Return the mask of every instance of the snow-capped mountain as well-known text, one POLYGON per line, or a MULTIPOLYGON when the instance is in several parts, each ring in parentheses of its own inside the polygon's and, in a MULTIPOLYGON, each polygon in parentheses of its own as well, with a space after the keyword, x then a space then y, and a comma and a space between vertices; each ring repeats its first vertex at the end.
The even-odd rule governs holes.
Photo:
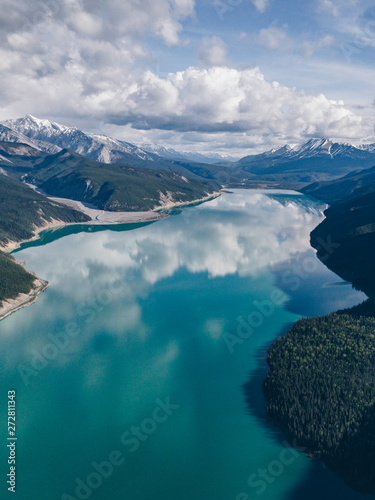
POLYGON ((365 144, 358 146, 359 149, 370 152, 375 154, 375 143, 371 143, 373 144, 365 144))
POLYGON ((2 124, 0 124, 0 140, 6 142, 14 142, 26 144, 33 146, 32 141, 29 141, 27 137, 22 134, 17 132, 6 126, 2 124))
POLYGON ((216 153, 206 153, 183 151, 178 151, 172 148, 168 148, 154 144, 150 143, 142 143, 139 147, 146 151, 156 154, 161 157, 168 158, 176 160, 187 160, 197 162, 214 164, 222 162, 232 162, 236 161, 240 158, 238 157, 216 153))
MULTIPOLYGON (((124 141, 118 140, 102 135, 85 133, 74 127, 69 127, 44 119, 40 119, 30 115, 18 119, 5 121, 3 126, 18 136, 18 140, 33 145, 46 152, 57 152, 63 148, 68 148, 91 159, 104 163, 123 162, 134 162, 135 158, 144 161, 152 162, 165 159, 172 160, 185 160, 203 163, 213 164, 226 161, 235 161, 239 158, 229 156, 225 156, 217 153, 207 154, 192 152, 180 152, 173 149, 148 143, 138 146, 124 141)), ((12 140, 4 136, 4 140, 12 140)))
POLYGON ((356 159, 367 159, 367 154, 362 152, 362 150, 348 143, 335 143, 330 140, 325 138, 319 139, 312 139, 300 146, 293 148, 294 156, 300 159, 327 155, 332 158, 337 157, 346 157, 356 159))
POLYGON ((146 152, 134 145, 124 141, 120 141, 101 135, 87 134, 74 127, 68 127, 48 120, 35 118, 31 114, 25 117, 4 122, 4 125, 28 138, 43 151, 47 151, 43 143, 52 144, 60 148, 68 148, 80 154, 96 161, 107 163, 133 161, 136 157, 140 160, 154 161, 155 157, 146 152))
POLYGON ((32 146, 45 153, 57 153, 63 149, 69 149, 89 159, 103 163, 120 163, 160 170, 170 171, 192 179, 201 180, 202 177, 206 179, 214 179, 219 168, 215 165, 199 165, 186 160, 182 163, 171 158, 166 158, 160 155, 146 151, 136 145, 102 135, 86 133, 74 127, 69 127, 44 119, 40 119, 28 114, 26 117, 3 122, 3 127, 8 131, 4 136, 4 140, 12 136, 14 142, 23 142, 32 146))
POLYGON ((351 172, 373 167, 375 163, 375 154, 365 149, 361 149, 349 144, 334 142, 326 138, 314 138, 302 144, 296 145, 286 145, 280 148, 267 151, 261 154, 247 156, 241 159, 236 165, 243 170, 259 179, 269 182, 277 182, 283 186, 287 180, 289 186, 294 182, 298 189, 301 183, 311 183, 317 181, 326 181, 341 177, 351 172))
POLYGON ((326 138, 315 138, 299 145, 288 145, 259 154, 247 156, 235 162, 229 162, 234 159, 217 154, 208 155, 199 153, 179 152, 173 149, 151 144, 136 145, 102 135, 86 133, 74 127, 70 127, 28 115, 25 117, 0 123, 0 140, 21 143, 36 148, 43 153, 57 153, 62 149, 69 149, 92 160, 104 163, 124 163, 153 169, 170 171, 192 179, 214 179, 226 185, 239 186, 263 186, 265 182, 277 186, 299 187, 299 185, 315 181, 328 180, 343 176, 352 171, 368 168, 375 165, 375 145, 365 145, 360 147, 334 142, 326 138))
POLYGON ((273 149, 261 154, 246 156, 240 160, 240 164, 249 163, 258 163, 264 160, 270 160, 276 162, 285 161, 294 161, 315 158, 331 159, 338 158, 348 158, 356 160, 369 160, 375 151, 375 146, 373 151, 364 147, 358 148, 350 144, 342 143, 336 143, 326 138, 314 138, 302 144, 293 146, 287 145, 277 149, 273 149))
POLYGON ((42 150, 49 153, 56 153, 62 149, 50 143, 37 140, 32 140, 27 137, 23 134, 4 125, 0 123, 0 141, 16 143, 23 144, 42 150))

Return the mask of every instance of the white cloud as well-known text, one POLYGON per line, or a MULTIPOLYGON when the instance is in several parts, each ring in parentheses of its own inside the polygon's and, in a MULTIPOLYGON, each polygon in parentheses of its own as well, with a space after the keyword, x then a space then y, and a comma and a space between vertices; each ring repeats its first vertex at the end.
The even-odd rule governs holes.
POLYGON ((335 17, 339 17, 340 11, 339 6, 337 1, 329 0, 319 0, 319 9, 330 13, 335 17))
MULTIPOLYGON (((183 71, 171 73, 165 78, 161 78, 149 71, 126 75, 120 71, 107 74, 104 67, 100 80, 97 74, 83 69, 79 54, 75 54, 72 48, 71 59, 66 62, 64 72, 54 72, 53 68, 40 78, 29 81, 26 74, 13 76, 12 69, 23 61, 10 61, 0 56, 0 60, 8 69, 6 85, 7 91, 3 92, 1 104, 6 110, 7 102, 16 101, 22 115, 25 109, 37 115, 59 117, 72 116, 119 125, 129 124, 134 128, 141 130, 157 129, 185 134, 193 133, 204 134, 236 134, 245 142, 261 144, 269 139, 276 141, 299 140, 309 136, 325 136, 347 139, 365 137, 365 131, 361 119, 341 103, 330 100, 323 95, 307 94, 274 82, 268 82, 258 68, 241 70, 225 67, 217 67, 206 69, 191 67, 183 71), (27 86, 28 94, 23 92, 27 86)), ((44 69, 39 55, 28 62, 28 73, 35 74, 44 69)))
POLYGON ((119 45, 126 41, 128 45, 132 42, 138 42, 141 36, 150 34, 162 38, 167 45, 175 45, 180 42, 179 35, 182 29, 181 22, 188 17, 194 15, 195 0, 130 0, 108 0, 104 3, 98 0, 46 0, 35 3, 20 0, 15 3, 11 0, 0 0, 0 7, 2 12, 7 12, 6 22, 0 24, 2 37, 16 33, 32 33, 36 39, 43 38, 43 32, 53 32, 56 27, 65 27, 68 33, 84 37, 91 37, 101 41, 111 41, 114 45, 119 45))
POLYGON ((316 51, 326 47, 332 46, 335 42, 335 38, 331 35, 326 35, 314 41, 306 41, 304 42, 302 47, 303 53, 306 57, 311 57, 316 51))
POLYGON ((271 25, 269 28, 263 29, 258 33, 257 39, 258 43, 266 48, 274 50, 278 50, 283 51, 288 50, 293 47, 293 40, 289 36, 287 32, 287 26, 279 27, 276 25, 271 25))
POLYGON ((115 92, 118 85, 131 72, 133 64, 141 58, 149 57, 144 41, 152 36, 169 46, 180 44, 181 22, 188 17, 194 15, 195 0, 126 0, 108 0, 104 3, 98 0, 44 0, 35 4, 21 0, 15 3, 10 0, 0 0, 0 10, 7 13, 7 23, 0 22, 0 68, 2 72, 2 84, 0 90, 1 117, 24 114, 32 108, 36 114, 44 114, 49 108, 52 113, 89 115, 92 106, 98 99, 102 103, 115 92), (86 100, 90 106, 85 110, 81 103, 86 100))
POLYGON ((252 0, 252 2, 258 11, 262 13, 268 8, 270 1, 271 0, 252 0))
MULTIPOLYGON (((0 68, 2 79, 0 90, 0 119, 12 118, 29 113, 89 129, 99 123, 108 124, 120 133, 119 125, 131 137, 147 134, 154 137, 162 137, 175 147, 192 144, 201 151, 208 147, 227 151, 232 145, 236 148, 279 144, 287 140, 298 141, 310 135, 328 135, 336 139, 366 138, 373 133, 373 126, 367 118, 362 120, 342 104, 334 102, 322 95, 304 93, 265 79, 259 69, 236 69, 227 67, 227 47, 221 37, 207 35, 198 49, 199 58, 208 68, 192 67, 160 77, 153 71, 143 71, 140 67, 160 58, 166 60, 166 49, 171 57, 171 66, 176 64, 176 53, 164 46, 181 46, 184 42, 182 23, 189 17, 194 17, 195 0, 101 0, 45 0, 35 3, 24 0, 0 0, 1 11, 8 14, 0 20, 0 68)), ((270 50, 292 50, 297 60, 300 55, 296 40, 290 38, 287 27, 274 24, 256 34, 256 41, 270 50)), ((303 88, 307 80, 319 88, 338 79, 330 61, 326 70, 323 62, 312 58, 307 69, 293 72, 293 83, 303 88)), ((326 35, 301 45, 302 52, 306 56, 340 41, 339 36, 333 38, 329 30, 326 35)), ((366 79, 361 89, 373 83, 373 72, 360 70, 356 75, 348 64, 344 70, 348 82, 343 90, 356 87, 356 78, 366 79)), ((280 67, 276 74, 288 82, 292 70, 280 60, 287 54, 277 54, 280 67)), ((258 12, 264 12, 271 2, 265 0, 253 0, 258 12)), ((340 9, 353 5, 354 0, 341 0, 336 3, 340 9)), ((242 44, 247 37, 254 43, 254 35, 242 34, 242 44)), ((357 18, 355 28, 345 28, 358 31, 359 22, 357 18)), ((330 16, 320 16, 329 22, 330 16)), ((267 74, 273 74, 268 65, 267 74)))
MULTIPOLYGON (((316 136, 324 135, 338 137, 351 135, 356 136, 362 134, 361 119, 348 110, 343 104, 329 100, 323 95, 309 95, 281 85, 276 82, 267 82, 258 68, 240 71, 232 68, 220 68, 202 69, 191 67, 186 70, 168 75, 166 79, 161 79, 149 72, 140 75, 138 79, 129 81, 112 101, 113 105, 111 112, 115 123, 131 123, 137 128, 155 128, 184 131, 217 132, 243 132, 256 135, 291 136, 316 136)), ((102 104, 99 99, 96 104, 96 112, 103 112, 110 103, 102 104)))
POLYGON ((226 45, 220 37, 216 36, 210 37, 204 37, 198 49, 198 54, 200 59, 208 66, 222 66, 226 64, 226 58, 227 54, 226 45))

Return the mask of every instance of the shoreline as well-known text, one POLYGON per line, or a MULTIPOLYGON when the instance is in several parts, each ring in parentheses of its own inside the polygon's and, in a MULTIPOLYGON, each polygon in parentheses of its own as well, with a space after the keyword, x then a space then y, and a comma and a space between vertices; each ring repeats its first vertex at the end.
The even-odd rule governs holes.
POLYGON ((37 299, 40 293, 41 293, 49 287, 49 282, 36 277, 34 281, 35 286, 32 291, 28 294, 19 294, 15 299, 11 299, 3 300, 0 309, 0 321, 22 308, 27 307, 33 304, 37 299))
MULTIPOLYGON (((187 206, 198 203, 212 200, 220 196, 223 191, 217 191, 205 197, 187 202, 167 203, 156 209, 143 212, 111 212, 88 207, 79 201, 54 197, 48 197, 51 201, 60 203, 70 207, 91 217, 91 221, 81 222, 66 222, 58 220, 54 220, 34 229, 34 235, 29 239, 18 241, 10 241, 4 245, 0 245, 0 251, 10 255, 15 250, 19 248, 22 244, 38 240, 41 233, 47 230, 61 228, 73 225, 100 225, 104 226, 130 224, 159 221, 170 216, 159 211, 179 206, 187 206)), ((21 308, 29 306, 35 302, 40 294, 49 287, 49 282, 38 277, 33 273, 27 270, 23 262, 15 261, 20 265, 28 272, 35 276, 34 287, 29 294, 20 294, 14 299, 3 300, 0 309, 0 321, 21 308)))
MULTIPOLYGON (((373 473, 359 466, 353 474, 353 462, 342 460, 342 453, 336 451, 345 441, 341 440, 336 448, 323 440, 318 433, 313 439, 305 422, 314 420, 307 411, 300 416, 291 418, 283 410, 283 405, 289 409, 299 398, 294 395, 283 393, 278 384, 282 378, 282 370, 289 355, 296 350, 304 363, 300 362, 297 368, 307 365, 308 373, 301 379, 306 382, 302 389, 300 385, 297 395, 306 397, 313 401, 309 408, 319 407, 319 401, 314 396, 313 383, 309 384, 309 376, 322 373, 315 367, 320 355, 324 361, 324 349, 320 349, 324 342, 320 341, 318 355, 308 358, 313 348, 307 341, 320 335, 337 346, 337 331, 345 331, 345 343, 350 341, 358 348, 360 343, 356 334, 356 321, 361 321, 363 330, 359 330, 358 335, 362 334, 365 338, 373 329, 373 325, 368 323, 363 326, 363 321, 375 319, 374 304, 375 293, 364 286, 353 287, 353 275, 345 275, 345 269, 336 269, 328 264, 327 260, 318 251, 320 243, 318 239, 314 241, 311 235, 328 219, 324 209, 324 218, 310 233, 310 246, 316 252, 316 257, 328 269, 340 278, 350 284, 352 288, 365 294, 366 299, 353 306, 335 309, 329 313, 303 317, 294 322, 286 334, 279 335, 267 348, 266 369, 266 376, 262 381, 262 391, 266 406, 266 416, 292 443, 292 448, 303 453, 310 460, 318 461, 331 471, 337 478, 358 494, 373 495, 375 491, 375 482, 371 480, 373 473), (338 329, 332 319, 338 317, 338 329), (318 321, 326 321, 322 325, 315 326, 318 321), (349 318, 339 323, 340 318, 345 316, 349 318), (304 343, 302 349, 298 334, 304 343)), ((367 364, 361 363, 361 357, 353 355, 351 359, 343 349, 346 362, 351 363, 344 375, 349 377, 346 391, 337 389, 332 390, 331 380, 337 382, 335 378, 324 375, 323 380, 327 380, 328 390, 319 394, 325 402, 332 395, 344 401, 345 394, 350 392, 350 383, 364 394, 373 375, 373 366, 367 357, 367 364)), ((353 457, 357 449, 359 455, 369 457, 369 452, 364 443, 374 439, 374 435, 367 425, 367 436, 361 440, 361 434, 352 433, 346 452, 348 456, 353 457)), ((355 408, 361 408, 360 404, 350 406, 351 400, 348 396, 346 400, 347 410, 358 426, 374 417, 367 415, 355 415, 355 408)), ((339 356, 335 352, 336 360, 332 355, 335 349, 330 348, 329 359, 333 366, 339 363, 339 356)), ((331 235, 319 235, 322 242, 328 241, 331 235)), ((294 373, 293 386, 297 385, 299 373, 294 373)), ((284 375, 283 384, 290 382, 284 375)), ((288 365, 287 373, 291 373, 291 365, 288 365)), ((355 254, 352 249, 351 259, 355 259, 355 254)), ((331 429, 331 440, 335 437, 331 429)), ((341 241, 336 240, 339 247, 341 241)), ((326 204, 326 209, 332 205, 326 204)))
POLYGON ((217 191, 205 197, 185 202, 167 203, 159 207, 152 210, 141 212, 111 212, 87 207, 80 201, 62 198, 52 197, 48 197, 49 200, 68 206, 91 217, 91 221, 81 222, 66 222, 58 220, 54 220, 34 229, 34 235, 29 239, 17 241, 10 241, 4 245, 0 245, 0 251, 10 254, 17 249, 23 244, 35 241, 39 238, 40 233, 47 230, 61 228, 72 225, 101 225, 105 226, 141 223, 146 222, 153 222, 167 218, 170 215, 160 212, 166 210, 176 207, 182 207, 208 201, 215 199, 221 195, 223 191, 217 191))

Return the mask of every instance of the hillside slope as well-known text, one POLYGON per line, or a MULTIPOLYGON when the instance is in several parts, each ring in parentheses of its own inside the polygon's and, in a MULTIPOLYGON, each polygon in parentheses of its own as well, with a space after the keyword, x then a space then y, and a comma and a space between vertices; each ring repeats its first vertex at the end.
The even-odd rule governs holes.
POLYGON ((60 221, 65 223, 74 222, 85 222, 91 219, 87 215, 62 205, 50 201, 45 197, 18 182, 1 175, 0 178, 0 247, 6 246, 10 241, 16 242, 31 238, 34 235, 35 229, 43 227, 46 224, 53 221, 60 221))
POLYGON ((311 234, 311 244, 317 251, 318 257, 333 271, 344 279, 353 283, 356 288, 363 290, 366 294, 371 296, 375 294, 375 190, 367 194, 350 198, 345 201, 336 203, 325 211, 326 218, 311 234), (329 243, 328 252, 325 242, 329 243))
POLYGON ((317 255, 330 269, 343 278, 351 282, 358 288, 370 295, 375 294, 375 265, 373 257, 375 250, 375 167, 365 170, 353 172, 335 181, 314 183, 300 190, 309 195, 332 204, 325 212, 326 219, 311 232, 311 244, 318 251, 317 255), (332 242, 328 252, 324 242, 332 242))
POLYGON ((95 162, 68 150, 63 150, 55 155, 46 156, 24 179, 38 186, 50 195, 78 200, 92 204, 100 209, 112 211, 145 211, 160 207, 167 203, 182 203, 204 198, 221 187, 214 181, 199 181, 190 179, 173 172, 158 171, 122 164, 106 164, 95 162))
POLYGON ((258 155, 247 156, 238 161, 236 165, 240 167, 246 172, 255 175, 258 181, 277 182, 281 185, 293 183, 297 185, 306 184, 318 181, 328 181, 345 175, 354 170, 367 168, 375 164, 375 156, 373 152, 360 149, 348 144, 335 143, 325 138, 312 139, 301 145, 293 147, 287 145, 278 149, 274 149, 258 155))
POLYGON ((321 200, 331 203, 351 197, 358 196, 365 194, 370 193, 375 191, 375 167, 359 171, 351 172, 345 176, 334 181, 324 182, 317 182, 309 185, 301 189, 303 193, 321 200))
MULTIPOLYGON (((125 163, 135 166, 177 173, 186 177, 199 180, 199 177, 217 179, 220 172, 225 171, 225 168, 207 164, 202 161, 191 161, 166 158, 148 151, 128 142, 111 138, 104 135, 86 133, 74 127, 70 127, 28 115, 15 120, 8 120, 1 126, 12 131, 14 135, 20 137, 19 142, 26 142, 48 153, 61 151, 61 149, 69 149, 91 160, 101 163, 125 163)), ((7 131, 2 139, 2 130, 0 127, 0 140, 15 140, 6 138, 10 136, 7 131)))
MULTIPOLYGON (((36 229, 41 228, 47 223, 54 221, 69 222, 85 222, 90 219, 86 215, 56 203, 51 202, 46 198, 21 184, 0 174, 0 248, 6 248, 9 243, 18 242, 33 237, 36 229)), ((39 282, 35 276, 27 271, 9 255, 0 251, 0 317, 7 313, 8 309, 4 310, 4 303, 9 305, 6 301, 17 299, 21 294, 32 295, 31 300, 35 300, 37 293, 45 287, 46 282, 39 282)), ((24 304, 28 302, 23 299, 24 304)))
POLYGON ((264 384, 264 394, 267 401, 267 412, 289 435, 297 444, 306 448, 310 455, 322 460, 355 490, 364 493, 375 494, 375 312, 375 167, 361 172, 354 172, 336 181, 325 183, 315 183, 302 191, 333 204, 325 211, 326 219, 311 232, 311 244, 317 251, 318 257, 333 271, 366 293, 371 298, 359 306, 318 318, 308 318, 298 321, 289 333, 272 344, 268 356, 269 371, 264 384))
POLYGON ((299 446, 306 448, 310 456, 321 459, 347 483, 354 489, 363 493, 375 494, 375 413, 374 409, 375 391, 375 330, 374 305, 363 306, 317 318, 308 318, 298 321, 289 333, 272 344, 268 354, 269 371, 263 387, 267 405, 267 414, 276 420, 279 424, 299 446))

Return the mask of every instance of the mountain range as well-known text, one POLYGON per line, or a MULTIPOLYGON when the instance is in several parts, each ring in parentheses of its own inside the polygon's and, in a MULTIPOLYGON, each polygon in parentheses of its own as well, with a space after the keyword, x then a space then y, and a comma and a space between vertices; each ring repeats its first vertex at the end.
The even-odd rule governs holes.
POLYGON ((26 144, 46 153, 57 153, 63 149, 69 149, 92 160, 102 163, 124 163, 136 166, 173 172, 192 179, 208 179, 215 180, 221 184, 230 187, 268 187, 300 188, 315 181, 327 181, 343 176, 354 170, 368 168, 375 165, 375 144, 363 145, 358 147, 348 144, 336 143, 326 138, 314 138, 301 145, 295 146, 286 145, 277 149, 272 149, 261 154, 249 155, 237 161, 230 161, 221 155, 213 153, 210 157, 197 153, 180 152, 160 146, 146 144, 142 147, 123 141, 100 135, 86 133, 74 127, 69 127, 28 115, 23 118, 8 120, 0 124, 0 140, 26 144))
POLYGON ((244 171, 254 174, 265 181, 272 182, 278 181, 282 183, 289 182, 303 183, 307 184, 316 181, 330 180, 346 174, 356 169, 364 169, 375 165, 375 145, 365 145, 359 148, 349 144, 336 143, 326 138, 314 138, 301 145, 295 146, 286 145, 278 149, 274 149, 258 155, 246 156, 236 164, 241 166, 244 171))
POLYGON ((171 171, 157 170, 121 163, 101 163, 87 158, 71 150, 63 149, 54 154, 49 154, 25 144, 0 142, 0 166, 2 173, 16 180, 23 181, 36 186, 50 195, 62 198, 67 198, 92 204, 97 208, 110 211, 146 211, 161 207, 169 203, 188 203, 206 197, 220 189, 220 185, 212 180, 187 178, 176 172, 171 171))
POLYGON ((161 157, 177 160, 185 160, 203 163, 214 164, 218 164, 229 162, 236 162, 239 158, 235 156, 230 155, 226 155, 218 153, 205 153, 181 151, 176 151, 175 149, 166 147, 151 143, 142 143, 140 146, 143 150, 148 152, 153 153, 161 157))

